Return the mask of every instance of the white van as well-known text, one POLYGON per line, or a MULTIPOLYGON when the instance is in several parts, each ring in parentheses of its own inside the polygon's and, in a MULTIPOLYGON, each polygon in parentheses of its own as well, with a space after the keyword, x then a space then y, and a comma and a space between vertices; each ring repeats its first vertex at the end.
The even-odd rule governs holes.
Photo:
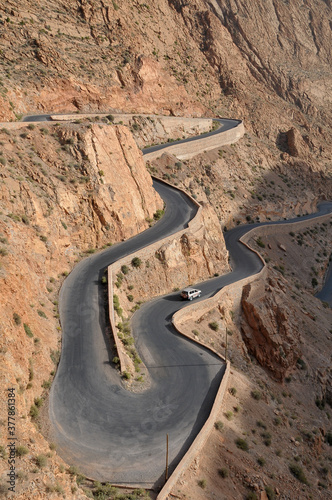
POLYGON ((181 295, 182 299, 191 300, 197 297, 200 297, 201 295, 201 290, 196 289, 192 288, 185 288, 181 293, 181 295))

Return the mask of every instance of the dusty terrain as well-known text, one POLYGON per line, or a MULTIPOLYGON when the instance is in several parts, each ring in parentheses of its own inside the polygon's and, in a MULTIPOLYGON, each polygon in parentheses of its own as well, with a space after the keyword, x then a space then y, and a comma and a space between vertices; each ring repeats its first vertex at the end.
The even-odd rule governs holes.
MULTIPOLYGON (((320 199, 331 199, 331 29, 331 4, 329 0, 284 1, 212 0, 159 0, 154 2, 95 0, 34 2, 9 0, 0 6, 0 121, 14 121, 29 113, 111 112, 155 113, 184 116, 225 116, 244 119, 247 134, 241 142, 181 163, 169 155, 147 166, 149 171, 185 188, 218 216, 223 231, 245 222, 283 218, 313 211, 320 199)), ((18 131, 3 127, 0 133, 1 226, 1 385, 15 384, 17 388, 17 435, 22 446, 18 459, 18 498, 84 498, 76 483, 90 487, 56 455, 56 451, 40 434, 35 416, 52 380, 61 347, 61 332, 57 315, 58 289, 77 259, 144 229, 162 204, 156 196, 129 129, 91 122, 68 125, 41 125, 18 131), (126 174, 126 183, 121 185, 116 174, 119 168, 126 174), (132 179, 140 178, 142 189, 136 189, 132 179), (128 184, 134 203, 128 205, 128 184)), ((242 498, 269 485, 268 498, 279 492, 282 498, 328 498, 331 481, 331 449, 325 441, 331 431, 330 418, 331 389, 330 370, 331 311, 312 296, 321 284, 331 248, 331 226, 270 237, 259 249, 268 261, 270 281, 252 286, 240 307, 214 311, 198 325, 187 325, 218 347, 226 327, 231 331, 229 353, 233 364, 231 384, 237 391, 227 396, 219 416, 224 428, 213 432, 206 446, 173 493, 181 498, 242 498), (287 363, 276 363, 249 341, 254 329, 272 323, 279 316, 271 316, 268 323, 250 321, 250 310, 271 311, 271 304, 282 316, 292 319, 290 335, 300 356, 286 355, 287 363), (302 468, 310 485, 301 484, 288 470, 292 462, 302 468), (238 450, 233 441, 245 432, 250 451, 238 450), (220 327, 216 333, 207 324, 215 320, 220 327), (261 400, 251 397, 251 390, 261 391, 261 400), (271 299, 265 302, 265 288, 271 299), (262 441, 272 439, 269 447, 262 441)), ((165 262, 152 258, 151 269, 172 269, 172 280, 164 273, 139 292, 148 295, 155 285, 163 292, 182 285, 185 279, 212 273, 202 261, 196 266, 182 255, 183 271, 177 275, 172 248, 164 249, 165 262)), ((140 144, 167 139, 152 123, 150 130, 140 118, 129 125, 140 144)), ((5 444, 4 397, 1 401, 1 447, 5 444)), ((222 272, 225 254, 218 259, 214 243, 211 247, 222 272)), ((2 488, 7 467, 7 461, 1 460, 2 488)), ((201 259, 201 243, 191 242, 201 259)))

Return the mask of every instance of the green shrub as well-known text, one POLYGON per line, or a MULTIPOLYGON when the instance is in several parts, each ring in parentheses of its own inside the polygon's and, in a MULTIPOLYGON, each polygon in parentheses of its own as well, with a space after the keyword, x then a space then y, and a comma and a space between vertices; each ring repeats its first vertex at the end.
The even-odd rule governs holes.
POLYGON ((254 390, 252 391, 251 392, 251 396, 256 400, 260 400, 262 397, 262 395, 260 391, 258 390, 254 390))
POLYGON ((138 257, 134 257, 131 262, 132 266, 136 268, 139 268, 140 267, 142 263, 140 258, 138 257))
POLYGON ((278 417, 275 417, 273 421, 274 425, 278 426, 281 425, 282 421, 281 417, 277 416, 278 417))
POLYGON ((214 428, 220 431, 223 429, 224 425, 222 421, 216 421, 214 425, 216 427, 214 428))
POLYGON ((205 489, 207 484, 206 480, 204 479, 200 479, 202 480, 198 480, 198 485, 203 489, 205 489))
POLYGON ((8 252, 6 248, 0 248, 0 256, 4 256, 8 255, 8 252))
POLYGON ((265 464, 266 463, 264 458, 260 457, 257 458, 257 462, 260 466, 264 466, 265 464))
POLYGON ((263 432, 261 435, 262 439, 263 437, 263 442, 266 446, 270 446, 272 441, 271 442, 272 437, 270 433, 268 432, 263 432))
POLYGON ((47 319, 47 317, 44 311, 40 310, 37 310, 38 315, 43 318, 47 319))
POLYGON ((94 484, 93 495, 94 498, 99 499, 117 498, 118 490, 117 488, 113 487, 110 483, 102 484, 100 482, 96 481, 94 484))
POLYGON ((128 274, 130 269, 129 268, 128 266, 124 265, 122 265, 121 268, 122 273, 125 275, 127 275, 128 274))
POLYGON ((129 380, 131 377, 130 373, 126 371, 125 370, 122 374, 122 377, 127 380, 129 380))
POLYGON ((118 364, 120 360, 119 359, 117 356, 114 356, 112 360, 112 361, 114 364, 118 364))
POLYGON ((225 417, 228 419, 226 420, 231 420, 233 416, 233 412, 231 411, 227 411, 226 413, 225 411, 225 417))
POLYGON ((218 469, 218 473, 220 477, 225 478, 229 477, 228 476, 228 470, 225 468, 220 468, 222 469, 218 469))
POLYGON ((38 417, 39 413, 39 411, 36 405, 32 405, 30 408, 29 414, 32 419, 34 419, 38 417))
POLYGON ((164 214, 164 210, 162 209, 158 209, 154 214, 153 216, 154 220, 158 221, 159 220, 161 219, 164 214))
POLYGON ((64 489, 59 482, 56 482, 54 485, 50 484, 46 484, 46 486, 45 488, 47 493, 51 493, 56 492, 62 495, 64 495, 65 491, 64 489))
POLYGON ((296 464, 297 463, 293 463, 289 465, 289 469, 291 473, 292 473, 294 477, 304 484, 308 484, 308 482, 304 472, 300 465, 296 464))
POLYGON ((59 362, 60 358, 60 351, 58 350, 51 350, 50 357, 53 363, 57 366, 59 362))
POLYGON ((315 401, 316 406, 321 410, 323 410, 325 407, 325 399, 323 398, 321 399, 317 397, 315 401))
POLYGON ((332 433, 330 430, 328 433, 327 431, 326 437, 325 439, 327 444, 331 446, 332 446, 332 433))
POLYGON ((75 475, 79 475, 79 471, 77 467, 75 466, 70 466, 67 470, 67 471, 71 476, 75 475))
POLYGON ((43 399, 38 397, 37 396, 34 400, 34 403, 37 408, 40 408, 41 407, 43 403, 43 399))
POLYGON ((127 297, 128 301, 133 302, 134 298, 133 295, 127 295, 127 297))
POLYGON ((249 492, 246 497, 246 500, 257 500, 257 495, 253 492, 249 492))
POLYGON ((270 486, 269 485, 265 486, 265 491, 269 500, 275 500, 276 496, 274 489, 270 486))
POLYGON ((35 459, 36 465, 40 468, 45 467, 47 464, 47 457, 45 455, 41 454, 35 457, 35 459))
POLYGON ((16 325, 19 326, 21 323, 21 318, 17 313, 13 313, 13 318, 16 325))
POLYGON ((235 441, 236 446, 240 449, 246 451, 250 450, 249 449, 249 446, 247 441, 245 439, 241 438, 237 438, 235 441))
MULTIPOLYGON (((24 325, 23 323, 24 329, 28 337, 32 338, 33 336, 33 334, 30 328, 27 324, 24 323, 24 325)), ((36 339, 35 340, 36 342, 36 339)))
POLYGON ((217 322, 211 322, 210 321, 209 326, 213 331, 217 331, 219 330, 219 326, 217 322))
POLYGON ((256 242, 259 247, 264 248, 265 248, 265 244, 264 243, 261 239, 261 237, 257 238, 256 242))
POLYGON ((28 448, 22 445, 18 445, 20 446, 17 446, 16 451, 16 455, 20 457, 25 455, 28 454, 29 450, 28 448))
POLYGON ((107 277, 105 276, 103 276, 101 280, 102 285, 103 284, 107 284, 107 277))
POLYGON ((237 389, 233 387, 229 389, 230 394, 234 396, 236 395, 237 389))

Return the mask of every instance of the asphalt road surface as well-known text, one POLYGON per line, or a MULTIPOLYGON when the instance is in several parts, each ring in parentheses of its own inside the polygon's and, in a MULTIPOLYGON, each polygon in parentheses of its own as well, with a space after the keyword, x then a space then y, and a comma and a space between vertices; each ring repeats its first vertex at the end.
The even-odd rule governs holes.
MULTIPOLYGON (((181 301, 178 293, 161 297, 145 304, 134 315, 132 323, 136 346, 140 356, 148 368, 152 381, 151 388, 140 395, 126 391, 113 364, 106 333, 107 321, 101 278, 107 266, 116 260, 179 230, 186 227, 198 209, 186 195, 158 181, 154 181, 154 186, 166 203, 165 215, 156 225, 133 238, 81 261, 65 280, 60 293, 60 314, 63 336, 61 359, 50 393, 50 418, 58 453, 70 464, 77 466, 88 477, 102 481, 147 486, 157 485, 162 482, 165 469, 166 434, 169 434, 169 452, 170 474, 187 450, 208 416, 225 369, 224 364, 209 351, 177 334, 171 325, 171 317, 180 308, 189 304, 181 301)), ((202 299, 211 296, 224 286, 261 270, 261 261, 256 255, 238 242, 239 237, 255 225, 237 227, 226 234, 226 243, 230 253, 233 272, 197 285, 202 291, 202 299)), ((325 203, 320 206, 320 211, 331 211, 332 204, 325 203)), ((231 127, 231 120, 222 121, 222 127, 231 127)))

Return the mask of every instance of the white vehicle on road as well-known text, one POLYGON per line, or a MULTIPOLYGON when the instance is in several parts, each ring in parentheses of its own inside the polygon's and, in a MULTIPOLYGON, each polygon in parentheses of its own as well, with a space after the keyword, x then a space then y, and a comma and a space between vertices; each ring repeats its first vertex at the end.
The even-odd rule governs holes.
POLYGON ((190 300, 191 300, 197 297, 200 297, 201 295, 201 290, 192 288, 186 288, 181 292, 181 296, 183 299, 190 300))

